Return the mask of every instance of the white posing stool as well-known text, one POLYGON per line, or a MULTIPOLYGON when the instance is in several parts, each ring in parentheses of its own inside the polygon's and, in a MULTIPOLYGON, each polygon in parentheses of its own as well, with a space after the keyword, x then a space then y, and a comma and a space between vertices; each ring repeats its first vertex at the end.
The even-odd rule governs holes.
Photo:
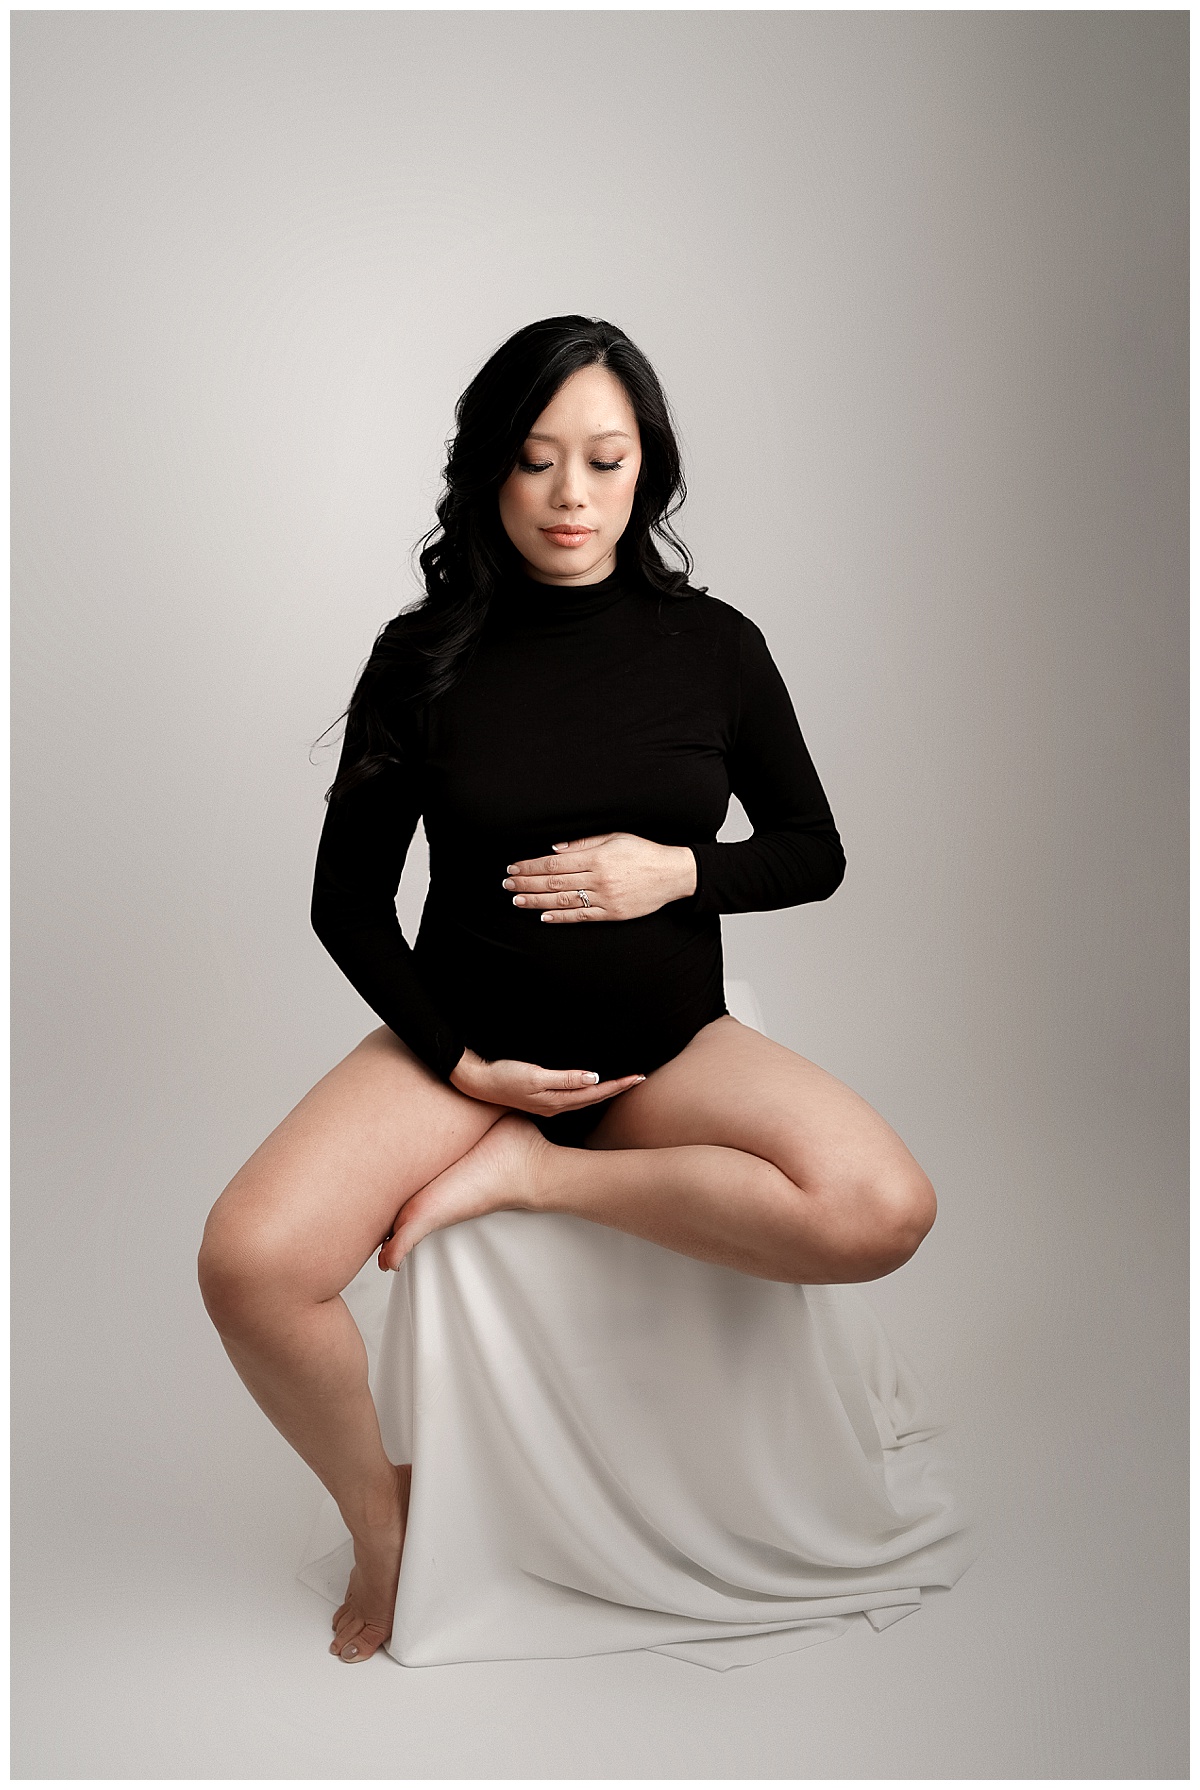
MULTIPOLYGON (((950 1587, 981 1550, 961 1507, 949 1464, 931 1444, 946 1426, 933 1419, 917 1379, 891 1346, 873 1308, 857 1287, 779 1284, 713 1265, 571 1215, 500 1211, 427 1235, 396 1274, 383 1277, 372 1258, 345 1294, 367 1344, 384 1445, 393 1462, 413 1461, 410 1511, 390 1653, 402 1665, 583 1655, 648 1648, 720 1670, 836 1637, 861 1612, 878 1630, 919 1608, 923 1587, 950 1587)), ((315 1518, 298 1577, 336 1605, 342 1602, 352 1562, 351 1538, 328 1494, 315 1518)), ((725 994, 734 1017, 763 1030, 750 984, 730 981, 725 994)))

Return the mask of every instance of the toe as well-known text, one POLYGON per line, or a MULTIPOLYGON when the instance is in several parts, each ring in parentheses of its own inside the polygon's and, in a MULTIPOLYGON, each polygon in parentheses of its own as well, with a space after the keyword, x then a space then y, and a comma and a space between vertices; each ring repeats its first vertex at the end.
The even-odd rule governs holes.
POLYGON ((352 1609, 347 1606, 335 1626, 335 1637, 329 1650, 336 1653, 363 1625, 361 1617, 352 1609))
POLYGON ((351 1663, 370 1658, 387 1637, 383 1627, 366 1622, 353 1637, 341 1644, 340 1657, 351 1663))

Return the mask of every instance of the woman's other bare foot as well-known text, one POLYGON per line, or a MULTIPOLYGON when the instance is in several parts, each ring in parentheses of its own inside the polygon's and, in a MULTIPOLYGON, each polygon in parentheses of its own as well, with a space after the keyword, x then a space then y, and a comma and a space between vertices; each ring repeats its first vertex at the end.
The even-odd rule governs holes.
POLYGON ((530 1119, 511 1111, 493 1124, 474 1147, 415 1194, 400 1209, 392 1235, 381 1248, 379 1258, 380 1268, 397 1269, 416 1243, 431 1232, 495 1210, 534 1206, 535 1190, 547 1158, 555 1149, 530 1119))
POLYGON ((364 1524, 354 1539, 355 1564, 351 1572, 346 1598, 332 1618, 335 1637, 329 1651, 352 1664, 368 1658, 387 1640, 392 1630, 411 1485, 411 1464, 396 1466, 396 1502, 376 1523, 364 1524))

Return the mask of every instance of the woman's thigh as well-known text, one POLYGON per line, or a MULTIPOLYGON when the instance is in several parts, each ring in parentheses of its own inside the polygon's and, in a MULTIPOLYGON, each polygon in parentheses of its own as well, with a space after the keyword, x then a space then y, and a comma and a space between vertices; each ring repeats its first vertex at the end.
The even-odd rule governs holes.
POLYGON ((727 1015, 707 1024, 680 1053, 614 1102, 588 1140, 589 1148, 606 1149, 709 1143, 735 1148, 771 1161, 801 1188, 814 1195, 887 1197, 894 1192, 905 1203, 928 1187, 927 1178, 900 1137, 863 1097, 818 1065, 727 1015))
POLYGON ((231 1179, 209 1215, 201 1252, 201 1278, 269 1278, 284 1273, 290 1297, 327 1299, 342 1291, 388 1234, 399 1209, 412 1194, 470 1149, 506 1109, 468 1098, 435 1076, 386 1026, 369 1034, 306 1093, 231 1179))

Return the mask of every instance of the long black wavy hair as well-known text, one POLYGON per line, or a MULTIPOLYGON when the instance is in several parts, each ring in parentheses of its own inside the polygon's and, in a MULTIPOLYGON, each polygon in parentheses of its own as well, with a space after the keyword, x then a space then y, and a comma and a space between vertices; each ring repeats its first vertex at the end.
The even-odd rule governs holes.
POLYGON ((535 321, 508 338, 483 365, 455 405, 456 433, 448 440, 443 492, 435 507, 437 522, 417 543, 426 596, 382 625, 344 714, 348 743, 325 801, 333 800, 389 763, 403 760, 403 747, 386 720, 398 697, 416 705, 446 692, 464 671, 481 634, 496 586, 522 563, 501 522, 497 493, 516 463, 529 430, 568 377, 585 366, 604 365, 621 381, 637 418, 642 457, 630 519, 617 545, 618 568, 660 599, 690 596, 691 554, 670 523, 687 495, 681 460, 667 399, 649 360, 619 327, 600 319, 567 314, 535 321), (659 540, 680 556, 681 567, 671 567, 659 551, 659 540))

